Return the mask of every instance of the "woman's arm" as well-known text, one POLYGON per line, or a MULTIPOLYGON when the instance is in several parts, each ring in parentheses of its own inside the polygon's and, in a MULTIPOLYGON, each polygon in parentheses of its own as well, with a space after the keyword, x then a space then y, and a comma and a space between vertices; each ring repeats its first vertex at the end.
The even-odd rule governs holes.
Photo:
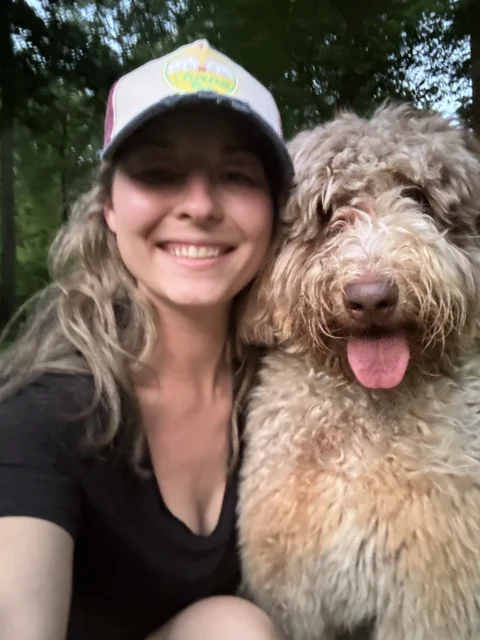
POLYGON ((81 511, 81 498, 75 472, 79 448, 77 444, 85 429, 81 419, 75 420, 69 417, 82 409, 81 382, 73 376, 45 376, 0 403, 0 640, 64 640, 67 628, 72 588, 74 543, 81 511))
POLYGON ((62 640, 66 637, 71 591, 74 542, 70 534, 54 523, 32 517, 2 517, 0 521, 0 639, 5 640, 62 640))

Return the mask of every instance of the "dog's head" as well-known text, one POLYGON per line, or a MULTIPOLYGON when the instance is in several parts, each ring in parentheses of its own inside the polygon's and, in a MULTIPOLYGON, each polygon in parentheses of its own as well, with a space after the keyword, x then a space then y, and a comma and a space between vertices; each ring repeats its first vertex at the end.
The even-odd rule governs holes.
POLYGON ((296 169, 296 183, 282 216, 279 233, 266 266, 251 291, 240 325, 241 337, 248 342, 265 346, 277 346, 322 362, 340 374, 355 377, 367 388, 393 388, 412 372, 438 373, 446 369, 474 341, 480 308, 480 160, 469 133, 431 112, 421 112, 404 105, 382 107, 367 121, 347 112, 324 126, 299 134, 289 145, 296 169))

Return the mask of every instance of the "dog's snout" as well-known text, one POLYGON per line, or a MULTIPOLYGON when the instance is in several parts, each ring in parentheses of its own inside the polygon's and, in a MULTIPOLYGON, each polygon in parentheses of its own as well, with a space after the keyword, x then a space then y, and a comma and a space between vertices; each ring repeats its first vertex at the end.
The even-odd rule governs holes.
POLYGON ((364 322, 386 320, 391 317, 397 307, 399 296, 399 292, 397 284, 390 280, 377 280, 373 281, 352 282, 346 285, 344 291, 344 298, 345 308, 353 319, 364 322))

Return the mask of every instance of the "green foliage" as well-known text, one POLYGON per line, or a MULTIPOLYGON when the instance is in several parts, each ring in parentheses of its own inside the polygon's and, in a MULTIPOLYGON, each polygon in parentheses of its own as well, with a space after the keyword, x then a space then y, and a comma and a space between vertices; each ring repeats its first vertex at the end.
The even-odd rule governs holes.
POLYGON ((471 59, 469 44, 473 21, 480 26, 480 0, 365 0, 360 4, 354 0, 41 0, 31 4, 24 0, 15 0, 12 9, 12 29, 16 54, 8 74, 16 88, 7 97, 14 105, 16 133, 15 142, 15 165, 17 252, 17 303, 21 303, 48 280, 46 258, 48 245, 67 215, 73 200, 88 187, 102 143, 104 109, 110 85, 125 71, 191 40, 204 37, 247 68, 274 92, 283 116, 286 138, 301 128, 329 119, 338 108, 349 107, 366 114, 386 99, 406 99, 428 106, 452 96, 463 103, 463 114, 472 114, 470 85, 471 59))
POLYGON ((278 100, 283 112, 287 137, 299 129, 331 117, 337 109, 351 108, 366 114, 376 105, 388 99, 415 99, 415 89, 406 77, 414 62, 416 49, 423 40, 422 25, 426 13, 434 8, 434 0, 367 0, 359 6, 356 0, 217 0, 202 4, 193 0, 179 31, 184 39, 202 35, 241 62, 271 88, 278 100))

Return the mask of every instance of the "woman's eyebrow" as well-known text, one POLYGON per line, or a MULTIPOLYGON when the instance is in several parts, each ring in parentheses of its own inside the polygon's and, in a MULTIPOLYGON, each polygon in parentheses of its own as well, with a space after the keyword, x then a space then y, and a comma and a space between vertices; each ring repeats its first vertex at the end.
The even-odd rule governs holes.
POLYGON ((244 145, 240 143, 234 144, 228 143, 222 146, 222 150, 224 153, 231 154, 240 154, 242 153, 246 154, 253 155, 251 151, 244 145))
POLYGON ((260 160, 254 152, 248 147, 240 143, 235 145, 231 144, 228 144, 222 147, 222 150, 225 155, 238 156, 240 160, 244 160, 248 162, 254 162, 260 165, 262 164, 260 160))

